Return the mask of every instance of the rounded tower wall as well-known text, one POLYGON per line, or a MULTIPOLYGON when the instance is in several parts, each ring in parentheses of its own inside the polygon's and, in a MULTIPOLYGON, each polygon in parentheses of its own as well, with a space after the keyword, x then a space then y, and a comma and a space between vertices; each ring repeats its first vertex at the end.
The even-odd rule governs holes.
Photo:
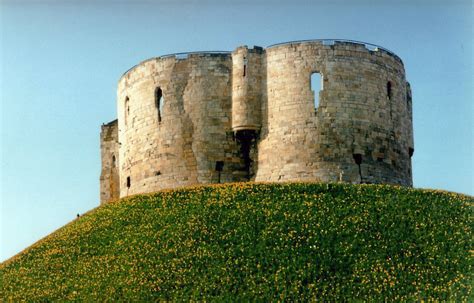
POLYGON ((383 50, 368 50, 364 44, 336 42, 331 45, 325 45, 320 41, 293 43, 267 48, 266 53, 267 75, 267 98, 261 108, 264 114, 259 151, 257 181, 302 180, 337 181, 372 183, 390 183, 411 185, 411 176, 409 152, 411 127, 406 96, 406 83, 403 65, 399 58, 383 50), (319 93, 319 106, 315 107, 313 94, 310 83, 311 73, 320 73, 323 82, 322 89, 319 93))
POLYGON ((171 188, 199 183, 208 183, 220 181, 225 182, 234 181, 232 163, 240 163, 231 131, 231 59, 229 54, 191 54, 184 57, 173 56, 151 59, 140 64, 129 71, 119 80, 118 103, 120 158, 120 196, 154 191, 165 188, 171 188), (216 172, 216 161, 228 162, 222 167, 220 172, 216 172))
POLYGON ((265 73, 264 70, 264 52, 262 48, 256 46, 252 49, 248 49, 246 45, 236 49, 232 54, 232 119, 232 128, 234 131, 247 130, 259 130, 261 126, 261 103, 265 73))

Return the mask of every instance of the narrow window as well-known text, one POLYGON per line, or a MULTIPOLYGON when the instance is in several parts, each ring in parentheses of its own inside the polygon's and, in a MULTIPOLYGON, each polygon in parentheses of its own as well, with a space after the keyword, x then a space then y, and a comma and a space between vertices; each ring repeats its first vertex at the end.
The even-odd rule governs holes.
POLYGON ((412 102, 412 97, 411 92, 409 87, 407 87, 406 95, 407 107, 410 111, 410 106, 412 102))
POLYGON ((125 125, 127 125, 129 114, 129 98, 128 95, 125 99, 124 107, 124 111, 125 115, 124 118, 125 122, 125 125))
POLYGON ((116 159, 115 155, 112 155, 112 165, 114 168, 116 163, 116 159))
POLYGON ((414 148, 410 147, 409 148, 408 152, 409 154, 410 159, 413 155, 414 153, 414 148))
POLYGON ((353 154, 353 158, 355 162, 358 166, 360 181, 361 185, 363 182, 361 167, 362 159, 362 154, 353 154))
POLYGON ((319 99, 320 91, 323 89, 322 76, 319 72, 315 72, 311 74, 310 84, 312 93, 314 94, 314 106, 315 110, 317 110, 319 106, 319 99))
POLYGON ((157 114, 158 122, 161 123, 162 119, 162 115, 163 105, 164 103, 162 91, 160 87, 157 87, 155 90, 155 105, 157 109, 157 114))
POLYGON ((392 85, 390 81, 388 81, 387 84, 387 95, 390 100, 392 97, 392 85))
POLYGON ((222 161, 216 161, 215 170, 217 171, 221 171, 223 170, 224 162, 222 161))
POLYGON ((130 188, 131 186, 131 180, 129 175, 127 178, 127 188, 130 188))
POLYGON ((247 76, 246 75, 246 71, 247 63, 248 61, 246 57, 244 57, 243 63, 244 61, 243 70, 243 77, 247 76))
POLYGON ((353 154, 353 157, 356 164, 359 165, 362 163, 362 155, 360 154, 353 154))

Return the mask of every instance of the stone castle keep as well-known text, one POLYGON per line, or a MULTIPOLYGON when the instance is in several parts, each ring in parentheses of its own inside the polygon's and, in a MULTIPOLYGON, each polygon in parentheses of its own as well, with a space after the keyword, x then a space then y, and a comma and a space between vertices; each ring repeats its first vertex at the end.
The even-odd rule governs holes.
POLYGON ((118 119, 102 126, 101 133, 102 170, 100 180, 101 204, 128 195, 195 184, 219 183, 239 181, 310 181, 362 183, 386 183, 412 186, 411 157, 414 151, 412 117, 412 103, 410 85, 406 80, 403 63, 399 57, 386 49, 362 42, 346 40, 309 40, 278 44, 265 48, 240 46, 232 52, 202 52, 168 55, 145 60, 128 71, 119 79, 117 97, 118 119), (315 84, 314 77, 322 83, 315 84))

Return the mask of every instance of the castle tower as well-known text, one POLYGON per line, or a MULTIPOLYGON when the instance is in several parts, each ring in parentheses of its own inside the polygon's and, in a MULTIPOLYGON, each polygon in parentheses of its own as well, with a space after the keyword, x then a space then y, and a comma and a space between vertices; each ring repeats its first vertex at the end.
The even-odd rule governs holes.
POLYGON ((413 148, 411 114, 411 100, 407 100, 407 85, 403 63, 399 57, 383 48, 360 42, 333 40, 314 40, 279 44, 266 48, 267 80, 267 100, 263 107, 264 116, 259 147, 257 181, 312 180, 328 182, 343 181, 353 183, 389 183, 412 186, 410 152, 413 148), (315 72, 321 76, 323 84, 319 93, 319 105, 315 104, 310 79, 315 72))
POLYGON ((411 158, 414 152, 411 89, 406 79, 403 63, 399 57, 389 50, 368 43, 345 40, 309 40, 278 44, 266 48, 241 46, 231 52, 204 52, 167 55, 147 60, 130 69, 119 80, 117 99, 118 120, 103 126, 101 136, 102 169, 101 178, 101 201, 105 202, 124 196, 195 184, 218 183, 238 181, 309 181, 363 183, 385 183, 412 186, 411 158), (313 87, 312 77, 319 78, 321 85, 313 87))

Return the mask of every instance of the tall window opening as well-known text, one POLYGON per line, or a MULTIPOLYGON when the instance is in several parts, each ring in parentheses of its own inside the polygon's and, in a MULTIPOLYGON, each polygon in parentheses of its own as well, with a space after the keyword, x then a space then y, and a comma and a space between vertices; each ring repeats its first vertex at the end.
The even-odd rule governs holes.
POLYGON ((160 87, 157 87, 155 90, 155 105, 157 109, 157 114, 158 122, 161 123, 162 119, 162 115, 163 105, 164 103, 162 91, 160 87))
POLYGON ((127 185, 126 183, 128 189, 129 188, 131 187, 131 179, 129 175, 127 178, 127 185))
POLYGON ((247 76, 246 75, 247 63, 248 61, 246 57, 244 57, 243 60, 244 63, 243 68, 243 77, 247 76))
POLYGON ((323 89, 322 76, 319 72, 315 72, 311 74, 310 84, 314 97, 314 106, 315 110, 317 110, 319 106, 320 101, 319 99, 320 91, 323 89))
POLYGON ((390 100, 392 97, 392 84, 389 80, 387 83, 387 95, 390 100))
POLYGON ((355 153, 354 155, 353 153, 353 158, 358 167, 359 174, 360 178, 360 182, 362 185, 363 181, 361 168, 362 158, 362 154, 355 153))
POLYGON ((125 99, 124 108, 124 115, 125 125, 127 125, 128 121, 129 113, 130 109, 129 108, 129 98, 128 95, 125 99))
POLYGON ((115 167, 116 163, 116 159, 115 155, 112 155, 112 167, 115 167))

